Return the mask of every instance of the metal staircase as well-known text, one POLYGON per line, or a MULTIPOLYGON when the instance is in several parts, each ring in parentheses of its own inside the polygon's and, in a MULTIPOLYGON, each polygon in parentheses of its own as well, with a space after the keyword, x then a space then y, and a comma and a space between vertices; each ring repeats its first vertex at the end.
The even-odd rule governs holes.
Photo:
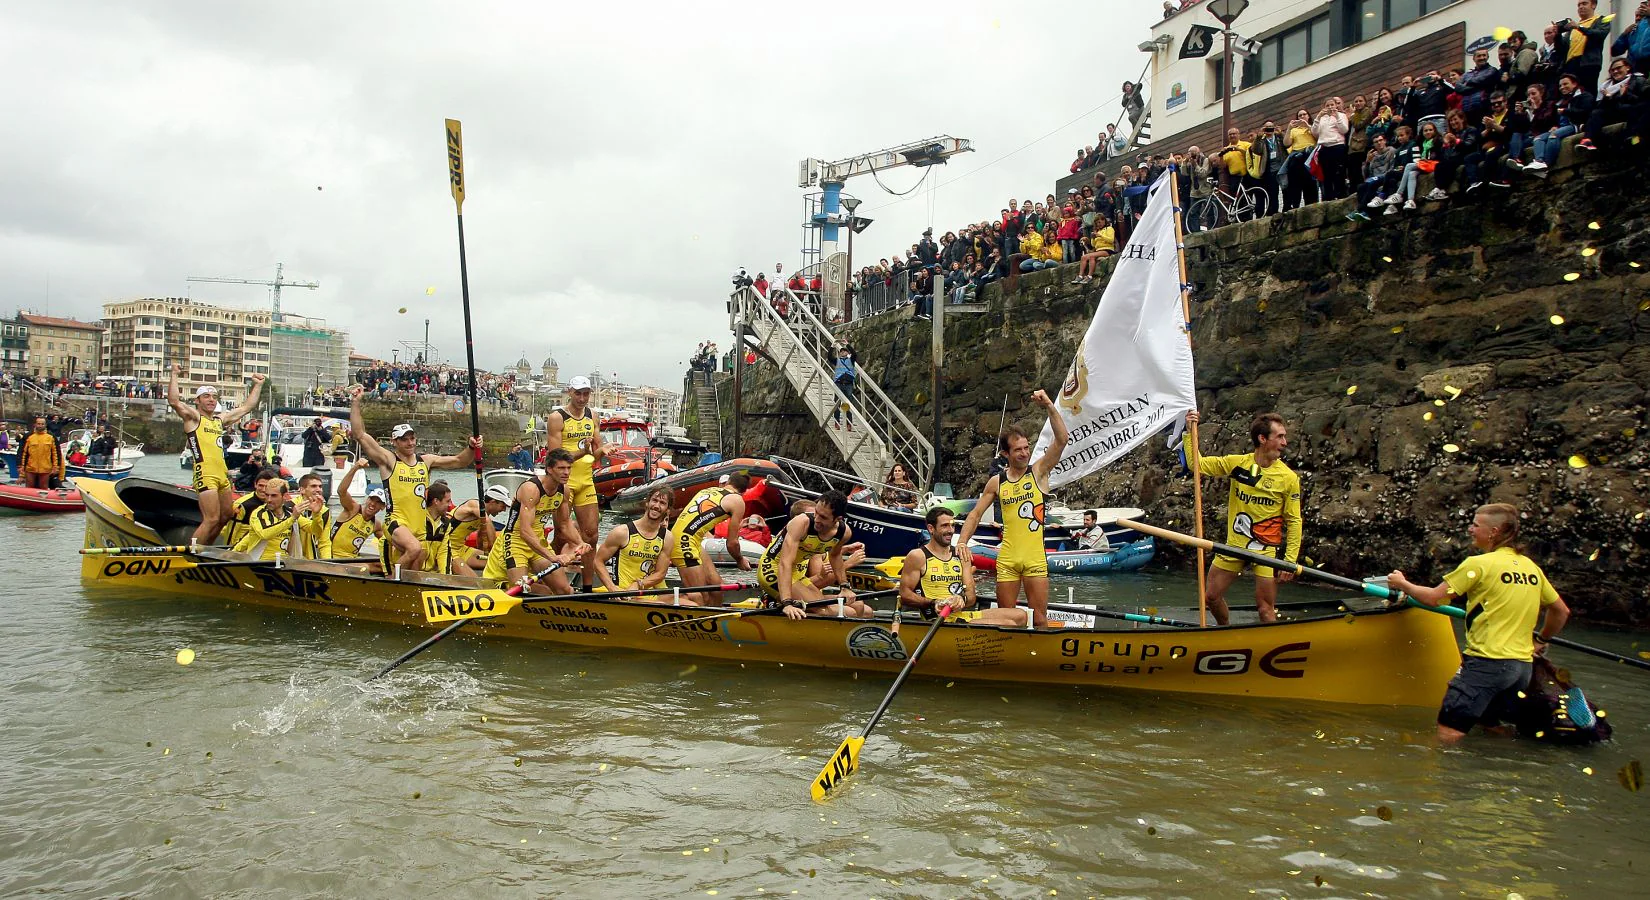
POLYGON ((869 484, 881 484, 894 463, 904 464, 914 484, 929 486, 934 470, 934 448, 860 366, 852 390, 847 395, 833 382, 837 344, 835 336, 819 320, 808 305, 781 285, 770 287, 770 295, 787 301, 789 316, 781 317, 767 299, 748 287, 733 293, 731 309, 736 328, 740 317, 767 355, 777 362, 792 386, 858 478, 869 484), (852 417, 853 429, 832 427, 833 413, 840 409, 852 417))

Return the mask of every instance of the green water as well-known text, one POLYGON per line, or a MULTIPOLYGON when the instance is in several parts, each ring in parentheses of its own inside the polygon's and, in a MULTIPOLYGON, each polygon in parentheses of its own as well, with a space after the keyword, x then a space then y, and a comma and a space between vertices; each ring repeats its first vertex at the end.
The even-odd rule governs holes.
MULTIPOLYGON (((914 679, 866 746, 858 776, 826 807, 808 801, 808 783, 840 740, 858 731, 889 685, 886 677, 456 638, 371 686, 361 680, 422 637, 420 632, 187 599, 83 589, 78 577, 79 516, 0 519, 0 651, 0 895, 143 896, 558 896, 1067 897, 1480 897, 1645 896, 1640 870, 1650 863, 1650 794, 1625 791, 1614 774, 1628 760, 1650 756, 1650 675, 1555 648, 1554 655, 1610 713, 1617 741, 1582 751, 1483 737, 1446 752, 1432 745, 1432 710, 1321 706, 914 679), (187 668, 173 659, 186 646, 199 655, 187 668)), ((1061 582, 1115 605, 1158 605, 1191 594, 1189 576, 1061 582)), ((1569 636, 1631 653, 1635 638, 1575 628, 1569 636)), ((144 459, 139 473, 176 478, 174 460, 144 459)))

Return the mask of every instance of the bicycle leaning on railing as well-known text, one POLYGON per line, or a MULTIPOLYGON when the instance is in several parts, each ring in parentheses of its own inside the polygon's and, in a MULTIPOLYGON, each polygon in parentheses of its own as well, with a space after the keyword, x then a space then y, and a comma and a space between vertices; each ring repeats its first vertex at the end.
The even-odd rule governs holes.
POLYGON ((1235 194, 1228 193, 1215 183, 1213 195, 1193 201, 1187 212, 1187 223, 1194 230, 1209 230, 1236 222, 1249 221, 1263 217, 1268 214, 1269 198, 1266 191, 1258 187, 1239 187, 1235 194))

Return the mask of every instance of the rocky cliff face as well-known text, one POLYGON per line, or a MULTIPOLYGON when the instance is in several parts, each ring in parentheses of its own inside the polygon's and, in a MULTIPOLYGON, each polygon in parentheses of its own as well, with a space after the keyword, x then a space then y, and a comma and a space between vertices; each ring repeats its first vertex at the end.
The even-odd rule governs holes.
MULTIPOLYGON (((1597 621, 1650 625, 1645 583, 1650 570, 1645 406, 1650 367, 1650 207, 1634 188, 1640 175, 1621 160, 1556 171, 1548 181, 1426 205, 1417 213, 1354 224, 1349 200, 1187 238, 1187 257, 1194 284, 1193 332, 1205 454, 1246 452, 1249 419, 1270 410, 1287 417, 1292 436, 1285 460, 1301 474, 1305 491, 1305 554, 1322 567, 1351 575, 1378 574, 1397 566, 1434 583, 1470 549, 1465 528, 1479 503, 1509 501, 1523 510, 1525 542, 1578 615, 1597 621)), ((1071 286, 1073 266, 1022 278, 1014 292, 988 288, 989 312, 947 318, 942 477, 964 494, 980 488, 1005 397, 1008 419, 1035 433, 1042 423, 1028 392, 1059 386, 1104 285, 1071 286)), ((1066 504, 1142 506, 1152 521, 1190 531, 1191 482, 1156 439, 1106 471, 1060 491, 1066 504)), ((845 328, 865 367, 926 431, 931 420, 928 323, 900 310, 845 328)), ((840 467, 806 415, 744 421, 745 451, 785 453, 840 467)), ((745 391, 748 412, 801 412, 781 377, 767 364, 757 367, 745 391)), ((1206 504, 1206 530, 1223 534, 1224 491, 1212 490, 1206 504)))

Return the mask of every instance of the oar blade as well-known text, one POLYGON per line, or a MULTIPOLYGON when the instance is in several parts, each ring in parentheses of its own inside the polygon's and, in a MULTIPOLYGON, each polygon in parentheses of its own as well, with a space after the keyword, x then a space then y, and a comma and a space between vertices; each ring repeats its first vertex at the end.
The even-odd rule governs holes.
POLYGON ((521 603, 520 597, 513 596, 503 590, 490 589, 472 590, 426 590, 421 593, 421 607, 426 620, 431 623, 451 621, 462 619, 500 616, 509 612, 521 603))
POLYGON ((825 802, 857 771, 860 751, 864 743, 862 735, 846 738, 832 755, 811 786, 810 792, 814 802, 825 802))
POLYGON ((883 562, 876 564, 875 569, 887 576, 897 578, 902 574, 904 559, 902 556, 888 559, 883 562))

